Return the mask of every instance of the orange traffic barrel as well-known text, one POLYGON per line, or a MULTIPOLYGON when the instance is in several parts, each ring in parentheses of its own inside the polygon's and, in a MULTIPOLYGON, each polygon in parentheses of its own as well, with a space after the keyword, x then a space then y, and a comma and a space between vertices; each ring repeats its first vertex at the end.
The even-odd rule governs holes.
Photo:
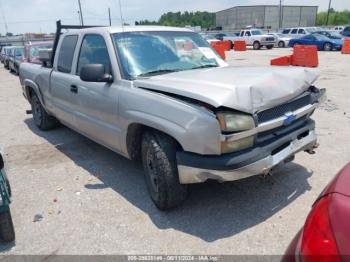
POLYGON ((246 42, 243 40, 235 40, 234 43, 234 50, 237 51, 245 51, 247 50, 246 46, 246 42))
POLYGON ((214 50, 215 50, 225 61, 226 57, 225 53, 226 47, 221 41, 219 42, 212 42, 211 45, 214 50))
POLYGON ((293 56, 291 55, 289 56, 285 56, 274 59, 273 59, 270 61, 271 65, 276 66, 290 66, 292 62, 292 58, 293 56))
POLYGON ((344 39, 343 44, 342 51, 341 49, 342 54, 350 54, 350 38, 345 38, 347 39, 344 39))
POLYGON ((291 64, 295 66, 313 67, 317 67, 319 62, 318 59, 318 51, 317 46, 313 45, 309 46, 303 45, 295 45, 293 49, 293 54, 291 64))

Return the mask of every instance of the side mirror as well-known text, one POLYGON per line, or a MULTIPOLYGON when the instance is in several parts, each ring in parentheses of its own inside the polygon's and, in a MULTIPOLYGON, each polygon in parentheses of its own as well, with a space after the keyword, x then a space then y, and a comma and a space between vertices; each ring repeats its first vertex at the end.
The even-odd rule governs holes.
POLYGON ((112 75, 105 72, 105 66, 102 64, 87 64, 83 66, 82 67, 80 73, 80 78, 82 81, 89 82, 104 82, 109 83, 113 82, 113 77, 112 75))

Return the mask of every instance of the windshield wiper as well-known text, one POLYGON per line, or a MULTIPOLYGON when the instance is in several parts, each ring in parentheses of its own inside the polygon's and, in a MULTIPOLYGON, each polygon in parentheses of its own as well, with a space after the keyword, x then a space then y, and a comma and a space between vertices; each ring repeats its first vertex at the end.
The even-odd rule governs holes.
POLYGON ((143 73, 139 75, 138 76, 138 77, 142 77, 155 75, 164 73, 164 74, 166 73, 170 73, 179 71, 181 70, 175 69, 159 69, 161 70, 156 70, 143 73))
POLYGON ((206 65, 203 65, 196 67, 191 68, 191 70, 194 69, 200 69, 207 68, 218 67, 218 65, 210 64, 206 65))

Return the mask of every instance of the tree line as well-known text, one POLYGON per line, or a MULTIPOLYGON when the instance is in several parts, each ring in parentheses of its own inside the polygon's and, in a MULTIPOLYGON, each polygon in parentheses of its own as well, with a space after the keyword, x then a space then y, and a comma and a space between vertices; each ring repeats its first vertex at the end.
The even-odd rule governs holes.
MULTIPOLYGON (((188 25, 191 26, 200 26, 203 28, 215 28, 215 13, 205 12, 185 12, 169 12, 162 15, 158 21, 143 20, 135 22, 136 25, 159 25, 170 26, 183 27, 188 25)), ((350 11, 346 10, 342 11, 335 11, 334 9, 330 9, 330 13, 328 21, 328 25, 343 25, 350 24, 350 11)), ((327 12, 321 12, 317 14, 316 25, 318 26, 322 26, 326 25, 327 21, 327 12)))

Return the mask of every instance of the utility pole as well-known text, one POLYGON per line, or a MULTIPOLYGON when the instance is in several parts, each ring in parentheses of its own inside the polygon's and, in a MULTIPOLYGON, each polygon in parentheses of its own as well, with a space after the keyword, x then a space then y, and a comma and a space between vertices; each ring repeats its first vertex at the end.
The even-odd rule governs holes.
POLYGON ((80 0, 78 0, 78 3, 80 12, 80 16, 82 27, 84 25, 83 16, 81 7, 81 3, 80 0))
POLYGON ((332 0, 329 0, 329 4, 328 9, 326 23, 326 27, 328 25, 330 12, 332 0))
POLYGON ((282 27, 282 0, 280 0, 279 7, 279 29, 283 28, 282 27))
POLYGON ((110 8, 108 8, 109 22, 110 27, 112 24, 111 19, 111 15, 110 8))
POLYGON ((0 0, 0 6, 1 12, 5 27, 5 32, 6 30, 5 35, 7 36, 8 31, 8 27, 5 15, 2 4, 2 2, 1 2, 2 0, 0 0))

